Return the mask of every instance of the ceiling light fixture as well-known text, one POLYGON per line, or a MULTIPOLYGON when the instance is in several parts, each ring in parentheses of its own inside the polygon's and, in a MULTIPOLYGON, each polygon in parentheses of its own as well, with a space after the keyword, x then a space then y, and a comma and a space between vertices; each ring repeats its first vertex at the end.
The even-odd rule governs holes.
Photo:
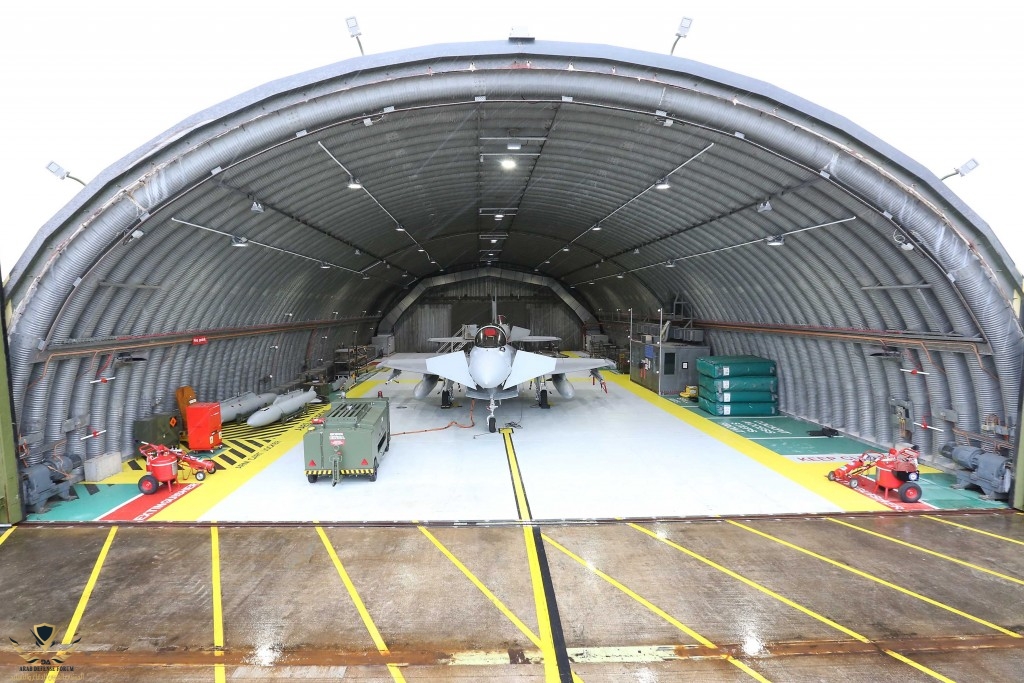
POLYGON ((506 146, 509 151, 516 151, 521 150, 522 146, 521 142, 517 140, 508 141, 506 146))
POLYGON ((757 212, 761 213, 768 212, 772 211, 773 209, 768 199, 767 199, 757 205, 757 212))
POLYGON ((674 268, 676 264, 674 263, 676 262, 669 260, 665 265, 665 267, 670 268, 674 268))
POLYGON ((602 227, 600 223, 596 223, 592 228, 593 231, 601 231, 602 227))
POLYGON ((565 247, 563 247, 562 250, 563 252, 567 252, 570 251, 569 247, 567 246, 565 247))
POLYGON ((362 185, 358 178, 353 177, 355 176, 350 176, 350 180, 347 185, 349 189, 357 190, 362 188, 362 185))
POLYGON ((51 161, 46 168, 59 179, 62 180, 66 178, 70 178, 86 187, 86 183, 80 179, 74 176, 68 171, 55 162, 51 161))
POLYGON ((784 245, 784 234, 775 235, 765 238, 765 243, 769 246, 780 246, 784 245))
POLYGON ((670 188, 671 186, 667 178, 661 178, 654 187, 659 190, 665 190, 670 188))
POLYGON ((322 269, 328 269, 331 267, 324 261, 320 261, 319 266, 322 269))
POLYGON ((355 38, 359 47, 361 55, 365 54, 359 38, 361 31, 356 17, 347 17, 345 21, 351 37, 355 38))
POLYGON ((264 209, 263 205, 257 200, 254 200, 250 208, 251 211, 257 213, 263 213, 264 209))
POLYGON ((248 247, 248 242, 247 238, 243 237, 236 236, 232 236, 232 247, 248 247))
POLYGON ((894 230, 892 236, 894 242, 904 251, 911 251, 915 248, 904 233, 898 230, 894 230))
POLYGON ((680 38, 685 38, 689 32, 693 23, 693 19, 688 17, 683 17, 677 30, 676 35, 676 39, 674 42, 670 51, 670 55, 674 53, 674 50, 680 38))
POLYGON ((503 213, 497 213, 494 215, 494 219, 498 221, 502 220, 505 216, 505 214, 503 213))
POLYGON ((505 158, 501 160, 501 167, 506 170, 510 170, 516 168, 516 161, 511 158, 505 158))
POLYGON ((395 230, 399 232, 404 232, 406 231, 404 227, 400 224, 397 224, 395 230))
POLYGON ((976 169, 980 164, 973 157, 952 172, 939 179, 944 180, 955 175, 964 176, 976 169))

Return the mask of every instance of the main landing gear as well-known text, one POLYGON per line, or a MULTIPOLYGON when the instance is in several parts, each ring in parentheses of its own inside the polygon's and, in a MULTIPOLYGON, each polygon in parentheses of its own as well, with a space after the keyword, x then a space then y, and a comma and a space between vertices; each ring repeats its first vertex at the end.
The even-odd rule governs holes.
POLYGON ((536 394, 538 407, 542 409, 549 409, 550 405, 548 399, 548 391, 546 385, 546 381, 542 378, 538 378, 536 386, 537 388, 536 394))

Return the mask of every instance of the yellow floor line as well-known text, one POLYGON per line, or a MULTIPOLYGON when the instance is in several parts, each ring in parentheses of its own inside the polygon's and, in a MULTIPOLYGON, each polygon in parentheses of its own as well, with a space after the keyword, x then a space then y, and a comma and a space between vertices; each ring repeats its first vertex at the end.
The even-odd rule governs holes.
POLYGON ((631 381, 627 375, 608 373, 605 379, 641 398, 764 466, 794 482, 834 504, 844 511, 873 511, 890 510, 886 506, 846 487, 827 480, 824 475, 827 469, 832 469, 835 465, 818 463, 812 464, 796 463, 690 410, 659 396, 631 381))
MULTIPOLYGON (((629 526, 705 564, 786 605, 791 607, 812 618, 865 644, 873 643, 869 638, 783 596, 760 584, 737 573, 642 526, 628 522, 629 526)), ((955 683, 954 681, 894 651, 887 649, 881 649, 885 654, 914 668, 931 677, 944 683, 955 683)))
MULTIPOLYGON (((270 452, 265 452, 249 462, 243 467, 230 467, 211 474, 193 491, 151 517, 149 521, 196 521, 218 503, 234 492, 280 458, 301 441, 306 431, 309 419, 319 413, 312 413, 299 420, 295 420, 291 429, 275 438, 280 443, 270 452)), ((296 464, 296 477, 303 476, 300 466, 296 464)), ((329 405, 321 408, 320 412, 329 409, 329 405)))
POLYGON ((0 536, 0 546, 12 535, 16 528, 12 526, 0 536))
MULTIPOLYGON (((532 527, 524 525, 523 530, 528 562, 533 590, 538 627, 540 634, 546 681, 556 682, 560 679, 551 624, 551 617, 544 589, 536 540, 532 527)), ((513 430, 509 428, 500 429, 502 435, 510 469, 517 506, 521 521, 528 521, 532 519, 511 435, 513 430)))
MULTIPOLYGON (((95 563, 93 568, 62 641, 62 645, 72 645, 75 641, 75 636, 93 590, 98 580, 102 568, 116 534, 118 526, 113 526, 110 530, 95 563)), ((59 675, 59 670, 51 670, 45 679, 46 683, 53 683, 59 675)))
POLYGON ((851 573, 947 611, 1004 634, 1016 638, 1022 638, 1022 635, 993 623, 970 614, 911 590, 885 580, 866 572, 824 556, 802 547, 735 521, 731 520, 725 520, 726 522, 762 537, 851 573))
POLYGON ((976 533, 1019 545, 1024 545, 1024 541, 1004 536, 965 525, 950 521, 942 518, 929 515, 921 515, 922 518, 929 519, 938 522, 970 531, 976 533))
MULTIPOLYGON (((544 540, 563 553, 667 622, 709 649, 719 649, 714 643, 699 633, 679 621, 663 610, 630 589, 607 574, 596 568, 546 535, 541 535, 544 540)), ((721 658, 729 662, 761 683, 770 683, 767 679, 744 663, 727 653, 722 653, 721 658)))
MULTIPOLYGON (((211 548, 213 628, 214 653, 216 657, 223 657, 225 642, 224 638, 222 604, 220 567, 219 532, 217 526, 211 526, 211 548)), ((215 677, 215 683, 224 683, 226 679, 226 673, 223 663, 218 663, 214 665, 215 677)))
MULTIPOLYGON (((318 525, 315 528, 322 541, 358 612, 379 653, 385 656, 390 654, 389 650, 345 568, 322 527, 318 525)), ((389 663, 387 667, 395 683, 405 683, 404 677, 400 669, 397 665, 389 663)))
POLYGON ((541 639, 527 626, 492 592, 425 527, 419 526, 419 530, 486 596, 538 649, 542 648, 541 639))
POLYGON ((1004 580, 1024 585, 1024 580, 1000 573, 942 553, 935 551, 883 534, 873 531, 833 518, 826 518, 831 522, 907 547, 969 568, 973 570, 989 574, 1004 580))

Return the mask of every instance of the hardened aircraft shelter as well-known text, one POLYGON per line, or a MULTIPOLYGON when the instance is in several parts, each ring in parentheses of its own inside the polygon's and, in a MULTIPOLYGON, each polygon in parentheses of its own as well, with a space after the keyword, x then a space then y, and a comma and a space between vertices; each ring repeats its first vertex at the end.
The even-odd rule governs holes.
POLYGON ((0 630, 15 646, 0 650, 0 672, 132 681, 248 680, 269 676, 386 681, 845 680, 1011 680, 1024 664, 1024 518, 1017 449, 1024 336, 1018 312, 1022 276, 990 228, 933 173, 847 119, 766 83, 685 59, 598 45, 518 39, 432 46, 352 59, 267 84, 188 118, 104 170, 40 230, 4 285, 11 425, 2 442, 5 528, 0 528, 0 630), (496 434, 483 427, 484 406, 457 389, 450 409, 434 393, 419 401, 414 376, 389 382, 380 355, 437 350, 429 340, 490 322, 493 302, 509 322, 563 340, 554 353, 608 357, 604 380, 574 375, 576 397, 539 405, 532 384, 501 404, 496 434), (206 404, 253 392, 280 393, 314 384, 331 388, 292 419, 258 427, 226 423, 206 479, 180 477, 151 496, 141 493, 140 423, 176 410, 182 386, 206 404), (778 415, 710 415, 673 386, 665 348, 771 359, 776 365, 778 415), (373 479, 326 471, 310 478, 304 437, 343 402, 376 396, 390 403, 389 441, 373 479), (900 444, 920 453, 921 501, 908 503, 877 487, 850 488, 825 476, 858 456, 900 444), (950 456, 957 447, 974 449, 976 479, 950 456), (117 471, 100 479, 85 476, 112 459, 117 471))

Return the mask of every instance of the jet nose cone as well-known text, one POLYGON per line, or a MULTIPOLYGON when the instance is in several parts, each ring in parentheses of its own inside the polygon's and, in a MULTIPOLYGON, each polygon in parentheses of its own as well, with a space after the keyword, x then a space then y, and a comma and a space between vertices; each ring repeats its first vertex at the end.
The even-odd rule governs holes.
MULTIPOLYGON (((497 353, 475 353, 471 359, 470 366, 470 373, 480 388, 494 388, 500 386, 509 373, 510 369, 510 364, 503 354, 497 353)), ((477 351, 485 351, 483 348, 477 351)))

